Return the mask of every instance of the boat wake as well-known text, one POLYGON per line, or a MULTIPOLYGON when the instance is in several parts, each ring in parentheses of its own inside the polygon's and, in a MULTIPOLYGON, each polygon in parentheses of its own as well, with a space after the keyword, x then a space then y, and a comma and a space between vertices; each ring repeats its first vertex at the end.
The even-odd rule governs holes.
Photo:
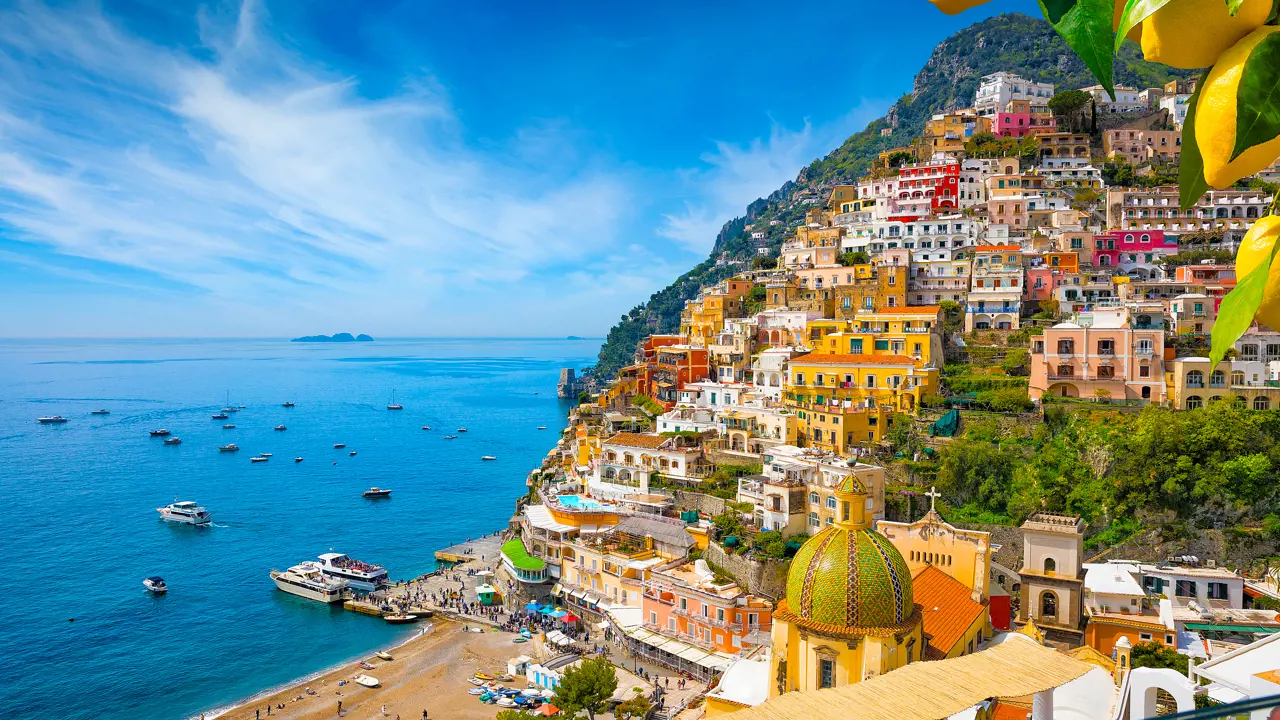
POLYGON ((209 525, 213 528, 228 528, 232 526, 225 524, 221 524, 214 522, 210 522, 209 525))

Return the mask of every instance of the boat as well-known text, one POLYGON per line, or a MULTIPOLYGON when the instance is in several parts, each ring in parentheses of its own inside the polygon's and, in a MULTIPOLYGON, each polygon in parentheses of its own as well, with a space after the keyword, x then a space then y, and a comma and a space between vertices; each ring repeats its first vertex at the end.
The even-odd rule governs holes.
POLYGON ((42 424, 57 424, 66 423, 67 419, 59 415, 55 415, 53 416, 39 417, 38 422, 42 424))
POLYGON ((528 638, 522 636, 518 636, 513 638, 512 642, 517 644, 524 643, 528 642, 528 638))
POLYGON ((402 410, 404 406, 396 400, 396 396, 394 390, 393 392, 389 404, 386 406, 388 410, 402 410))
POLYGON ((295 457, 294 460, 295 463, 298 463, 303 461, 303 458, 301 457, 295 457))
POLYGON ((355 678, 354 677, 354 682, 368 688, 374 688, 379 686, 379 682, 376 678, 366 675, 361 675, 355 678))
POLYGON ((391 493, 391 489, 383 489, 375 486, 362 493, 362 496, 368 498, 373 498, 388 497, 391 493))
POLYGON ((223 429, 234 429, 237 427, 233 424, 229 423, 223 425, 223 429))
POLYGON ((482 456, 481 460, 484 461, 493 461, 497 459, 496 456, 484 455, 486 456, 482 456))
POLYGON ((204 507, 193 501, 176 501, 169 505, 156 509, 163 520, 174 522, 196 525, 202 525, 211 523, 211 516, 204 507))
POLYGON ((341 602, 349 585, 346 581, 325 576, 319 563, 312 561, 305 561, 284 571, 271 571, 270 576, 279 590, 319 602, 328 603, 341 602))
POLYGON ((500 682, 514 682, 514 677, 508 674, 500 674, 495 677, 496 680, 500 682))
MULTIPOLYGON (((480 688, 484 685, 484 682, 473 677, 468 679, 468 682, 480 688)), ((481 692, 488 692, 482 689, 481 692)))
POLYGON ((217 420, 225 420, 229 418, 228 414, 224 412, 220 412, 212 415, 211 414, 211 418, 217 420))
POLYGON ((287 401, 282 404, 282 406, 286 408, 290 408, 295 407, 295 403, 291 401, 287 401))
POLYGON ((501 696, 495 701, 498 706, 505 707, 515 707, 516 703, 511 697, 505 696, 501 696))
POLYGON ((457 439, 458 435, 447 435, 443 437, 445 438, 443 439, 449 440, 453 439, 457 439))
POLYGON ((171 431, 162 428, 163 429, 152 430, 148 432, 151 437, 163 437, 171 435, 171 431))
POLYGON ((218 448, 220 452, 238 452, 240 448, 233 443, 227 445, 221 446, 218 448))
POLYGON ((269 458, 272 457, 272 453, 266 452, 259 452, 259 457, 269 458))
POLYGON ((345 443, 335 443, 333 446, 334 449, 342 449, 346 447, 345 443))
POLYGON ((480 687, 474 687, 467 690, 468 694, 475 695, 484 695, 487 691, 480 687))
POLYGON ((353 456, 357 455, 357 451, 350 451, 349 454, 349 456, 353 456))
POLYGON ((370 663, 366 661, 361 661, 358 666, 363 669, 373 669, 375 666, 370 663))
POLYGON ((245 409, 246 407, 247 406, 242 404, 237 407, 240 409, 245 409))
POLYGON ((390 653, 380 651, 375 653, 376 657, 385 661, 391 661, 395 659, 390 653))
POLYGON ((495 679, 494 676, 481 672, 478 672, 474 674, 475 678, 486 681, 490 681, 495 679))
POLYGON ((142 583, 149 591, 155 594, 162 594, 167 592, 167 586, 163 578, 156 576, 151 576, 144 579, 142 583))
POLYGON ((90 415, 109 415, 111 410, 106 409, 97 409, 91 411, 90 415))
POLYGON ((379 565, 362 562, 351 558, 347 554, 329 552, 318 556, 322 572, 325 576, 347 581, 352 588, 367 592, 371 592, 388 585, 388 574, 385 568, 379 565))
POLYGON ((270 458, 259 456, 255 456, 250 458, 251 462, 254 463, 267 462, 270 458))
POLYGON ((427 431, 431 430, 431 427, 429 426, 424 426, 426 425, 422 426, 422 430, 427 431))
POLYGON ((386 622, 393 624, 405 624, 414 622, 418 619, 416 615, 408 614, 392 614, 388 615, 384 615, 383 618, 386 622))
POLYGON ((461 428, 457 428, 457 432, 464 433, 468 431, 465 427, 459 427, 461 428))
POLYGON ((281 424, 282 425, 278 425, 273 428, 276 431, 284 431, 288 429, 285 425, 281 424))
POLYGON ((182 443, 182 440, 178 437, 172 437, 166 438, 163 442, 164 445, 178 445, 182 443))
POLYGON ((547 426, 537 426, 536 430, 546 430, 547 428, 547 426))

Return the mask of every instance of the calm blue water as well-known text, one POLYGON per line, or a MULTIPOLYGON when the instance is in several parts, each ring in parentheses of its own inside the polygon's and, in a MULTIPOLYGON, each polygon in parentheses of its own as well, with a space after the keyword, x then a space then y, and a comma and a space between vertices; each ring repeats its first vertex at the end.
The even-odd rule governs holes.
POLYGON ((392 578, 406 578, 434 569, 434 550, 505 526, 528 471, 538 465, 564 426, 568 405, 554 395, 559 367, 588 364, 599 341, 495 340, 384 340, 369 344, 318 345, 268 341, 9 341, 0 341, 0 555, 10 593, 0 605, 0 706, 5 717, 171 718, 198 714, 395 642, 411 631, 278 592, 266 574, 332 549, 386 565, 392 578), (215 526, 204 529, 163 523, 153 509, 178 498, 199 500, 214 514, 215 526), (232 404, 248 406, 232 417, 234 431, 209 417, 225 404, 228 390, 232 404), (163 575, 172 591, 151 598, 139 583, 151 574, 163 575), (395 490, 390 500, 366 501, 359 493, 374 484, 395 490), (165 426, 185 443, 166 447, 146 431, 165 426), (38 425, 35 418, 56 413, 71 420, 62 426, 38 425), (234 441, 243 451, 220 455, 216 446, 234 441), (405 410, 384 410, 393 390, 405 410), (442 436, 465 425, 470 431, 448 442, 442 436), (258 452, 274 453, 268 463, 248 462, 258 452), (111 409, 109 417, 88 415, 98 407, 111 409))

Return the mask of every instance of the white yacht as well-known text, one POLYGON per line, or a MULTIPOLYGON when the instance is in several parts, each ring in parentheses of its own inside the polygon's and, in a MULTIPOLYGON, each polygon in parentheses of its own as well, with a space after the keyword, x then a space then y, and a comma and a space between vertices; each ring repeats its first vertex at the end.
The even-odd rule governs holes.
POLYGON ((327 577, 347 581, 353 589, 369 592, 382 588, 388 584, 388 573, 382 566, 362 562, 351 558, 345 554, 329 552, 318 556, 322 573, 327 577))
POLYGON ((306 561, 285 571, 271 571, 270 576, 281 591, 320 602, 328 603, 341 602, 349 584, 346 580, 336 579, 325 576, 319 563, 312 561, 306 561))
POLYGON ((178 501, 157 510, 163 520, 167 521, 198 525, 211 524, 211 516, 204 507, 193 501, 178 501))

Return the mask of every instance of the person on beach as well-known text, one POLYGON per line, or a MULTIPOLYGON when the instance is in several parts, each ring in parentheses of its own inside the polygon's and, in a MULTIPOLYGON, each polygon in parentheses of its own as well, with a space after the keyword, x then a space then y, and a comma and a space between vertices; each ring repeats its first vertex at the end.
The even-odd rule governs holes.
POLYGON ((341 716, 342 712, 343 701, 340 698, 337 702, 337 715, 341 716))

